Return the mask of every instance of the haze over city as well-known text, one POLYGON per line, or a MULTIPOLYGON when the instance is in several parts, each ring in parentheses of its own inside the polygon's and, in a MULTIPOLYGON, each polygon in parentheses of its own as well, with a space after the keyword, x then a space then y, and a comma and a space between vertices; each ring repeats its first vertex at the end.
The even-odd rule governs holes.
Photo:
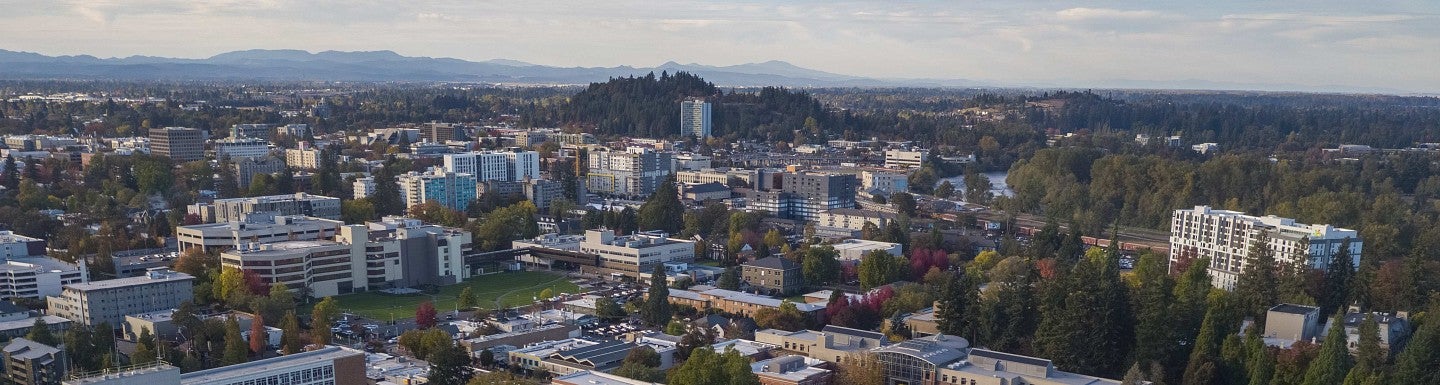
POLYGON ((1 0, 0 31, 6 38, 0 49, 59 55, 204 57, 244 49, 285 49, 358 51, 391 50, 406 56, 451 57, 469 60, 508 59, 553 66, 654 66, 667 61, 719 65, 782 60, 810 69, 873 78, 965 79, 998 86, 1284 89, 1440 93, 1440 73, 1430 69, 1440 56, 1440 3, 1420 0, 1368 2, 1340 1, 1230 1, 1178 2, 1116 1, 951 1, 923 2, 785 1, 778 2, 704 1, 574 3, 542 1, 427 1, 405 2, 295 1, 27 1, 1 0))

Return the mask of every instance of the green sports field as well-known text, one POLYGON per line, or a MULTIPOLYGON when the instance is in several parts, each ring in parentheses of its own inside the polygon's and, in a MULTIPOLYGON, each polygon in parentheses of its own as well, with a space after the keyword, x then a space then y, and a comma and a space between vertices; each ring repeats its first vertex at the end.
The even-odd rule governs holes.
MULTIPOLYGON (((498 300, 499 306, 509 307, 530 304, 539 293, 548 288, 555 295, 562 293, 577 293, 580 289, 564 276, 545 272, 521 271, 501 273, 476 277, 459 284, 442 287, 439 294, 419 294, 399 295, 370 292, 345 295, 335 297, 343 311, 372 319, 386 321, 393 319, 413 318, 418 305, 427 300, 432 301, 438 312, 444 314, 455 309, 458 296, 468 286, 477 298, 477 302, 482 308, 494 309, 498 300)), ((303 311, 308 314, 308 306, 303 311)))

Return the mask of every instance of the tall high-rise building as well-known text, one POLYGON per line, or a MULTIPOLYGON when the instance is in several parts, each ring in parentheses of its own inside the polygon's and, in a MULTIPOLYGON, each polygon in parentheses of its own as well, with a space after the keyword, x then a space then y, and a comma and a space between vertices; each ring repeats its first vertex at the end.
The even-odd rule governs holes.
POLYGON ((149 132, 151 154, 165 156, 176 162, 186 162, 203 159, 204 155, 204 149, 205 137, 204 132, 198 129, 181 127, 167 127, 163 128, 152 128, 149 132))
POLYGON ((1235 211, 1213 209, 1208 206, 1197 206, 1192 209, 1180 209, 1173 212, 1170 237, 1170 256, 1172 265, 1183 258, 1208 258, 1210 275, 1214 286, 1227 290, 1233 289, 1239 276, 1247 267, 1249 254, 1255 241, 1263 239, 1279 263, 1324 269, 1348 238, 1351 266, 1358 266, 1363 246, 1357 231, 1325 225, 1301 224, 1292 219, 1273 216, 1256 217, 1235 211))
POLYGON ((689 100, 682 102, 681 113, 681 126, 680 130, 682 136, 699 138, 702 139, 710 137, 712 129, 711 116, 711 104, 703 100, 689 100))
POLYGON ((428 201, 435 201, 441 205, 456 210, 464 211, 476 197, 476 179, 472 174, 449 172, 439 168, 433 168, 423 173, 411 172, 397 178, 397 183, 401 192, 402 198, 407 208, 422 204, 428 201))

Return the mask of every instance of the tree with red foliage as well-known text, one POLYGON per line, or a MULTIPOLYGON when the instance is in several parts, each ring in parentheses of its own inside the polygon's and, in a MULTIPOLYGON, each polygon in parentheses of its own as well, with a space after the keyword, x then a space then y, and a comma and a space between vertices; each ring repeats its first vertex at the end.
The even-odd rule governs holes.
POLYGON ((243 270, 243 278, 244 286, 247 292, 252 295, 268 295, 270 287, 255 271, 246 269, 247 270, 243 270))
POLYGON ((1035 262, 1036 270, 1042 279, 1049 280, 1057 279, 1059 273, 1058 262, 1056 258, 1051 257, 1042 259, 1035 262))
POLYGON ((182 219, 182 225, 188 226, 197 225, 202 223, 202 218, 198 214, 190 213, 185 215, 182 219))
POLYGON ((928 249, 918 248, 911 252, 910 261, 910 265, 912 277, 917 280, 921 279, 931 268, 938 268, 943 271, 949 267, 949 257, 943 249, 928 249))
POLYGON ((428 329, 434 327, 437 323, 437 312, 431 301, 425 301, 420 304, 415 313, 416 321, 417 326, 422 329, 428 329))
POLYGON ((257 313, 251 321, 251 325, 249 339, 249 345, 252 352, 258 355, 262 353, 267 346, 268 334, 265 329, 263 316, 257 313))
POLYGON ((1173 278, 1177 278, 1190 268, 1189 267, 1196 260, 1198 253, 1197 249, 1194 247, 1181 247, 1170 266, 1170 273, 1173 278))

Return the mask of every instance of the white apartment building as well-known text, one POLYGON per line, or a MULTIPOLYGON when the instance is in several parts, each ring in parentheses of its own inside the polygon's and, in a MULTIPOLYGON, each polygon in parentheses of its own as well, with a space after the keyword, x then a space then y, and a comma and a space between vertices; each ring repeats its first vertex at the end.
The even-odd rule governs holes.
POLYGON ((25 257, 7 257, 0 267, 0 298, 18 298, 39 299, 60 294, 62 285, 88 283, 88 271, 83 264, 78 265, 41 255, 25 257))
POLYGON ((444 154, 443 159, 443 167, 445 171, 456 173, 464 173, 474 175, 477 181, 520 181, 527 178, 534 179, 540 179, 540 165, 538 152, 512 148, 501 151, 484 151, 453 154, 444 154))
POLYGON ((236 138, 232 137, 215 141, 211 144, 217 158, 224 158, 237 159, 263 157, 269 154, 270 150, 270 143, 264 139, 252 138, 236 138))
POLYGON ((122 327, 125 315, 144 313, 176 308, 183 302, 193 298, 193 277, 187 274, 172 271, 167 268, 150 268, 144 276, 64 285, 60 296, 49 296, 47 314, 62 317, 83 325, 92 326, 107 322, 114 328, 122 327))
POLYGON ((0 231, 0 258, 8 259, 20 257, 39 256, 46 254, 46 241, 42 239, 20 235, 8 230, 0 231))
POLYGON ((1350 239, 1349 250, 1352 266, 1358 266, 1363 246, 1357 231, 1325 225, 1301 224, 1290 218, 1283 218, 1271 215, 1262 217, 1252 216, 1237 211, 1217 210, 1207 206, 1197 206, 1192 209, 1180 209, 1175 211, 1172 217, 1170 241, 1171 264, 1184 256, 1210 259, 1209 270, 1214 286, 1232 291, 1239 275, 1244 271, 1252 244, 1263 237, 1268 240, 1267 245, 1274 253, 1277 262, 1320 269, 1324 269, 1346 240, 1350 239))
POLYGON ((358 178, 352 183, 353 191, 353 199, 363 199, 368 197, 375 193, 376 188, 376 184, 373 177, 364 177, 362 178, 358 178))
POLYGON ((819 213, 816 222, 816 227, 840 229, 855 231, 862 230, 866 223, 872 223, 876 226, 883 229, 893 220, 897 218, 897 214, 872 210, 841 208, 819 213))
POLYGON ((580 252, 599 255, 601 267, 635 273, 652 273, 655 264, 669 262, 691 262, 695 259, 694 241, 670 238, 663 232, 640 232, 632 235, 618 236, 612 230, 601 229, 599 230, 587 230, 580 244, 580 252))
POLYGON ((700 170, 707 169, 712 167, 712 158, 709 156, 692 153, 682 153, 675 156, 676 166, 676 170, 700 170))
POLYGON ((440 168, 432 168, 428 171, 423 173, 411 172, 398 177, 397 181, 405 207, 409 208, 430 201, 434 201, 445 207, 463 212, 477 196, 477 183, 474 174, 449 172, 440 168))
POLYGON ((301 142, 298 149, 286 149, 285 154, 286 164, 294 168, 303 169, 319 169, 321 158, 321 150, 312 147, 306 142, 301 142))
POLYGON ((929 155, 929 150, 885 150, 885 168, 897 168, 901 169, 918 168, 929 155))
POLYGON ((907 174, 870 171, 863 171, 860 176, 862 189, 865 191, 879 191, 888 193, 909 191, 907 174))

